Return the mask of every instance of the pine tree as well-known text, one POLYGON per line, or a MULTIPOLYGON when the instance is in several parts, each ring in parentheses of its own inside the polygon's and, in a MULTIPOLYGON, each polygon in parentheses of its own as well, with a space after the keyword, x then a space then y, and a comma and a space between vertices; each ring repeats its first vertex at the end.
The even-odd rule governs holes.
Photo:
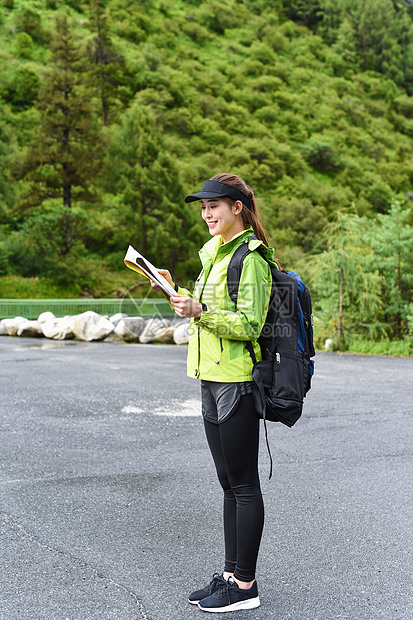
POLYGON ((361 71, 376 71, 387 75, 399 83, 403 83, 403 66, 401 49, 398 39, 401 33, 395 9, 391 0, 371 0, 367 2, 359 2, 355 0, 342 0, 338 5, 341 9, 341 24, 337 34, 337 41, 333 49, 343 56, 344 60, 348 61, 361 71))
POLYGON ((37 106, 40 112, 40 123, 36 137, 29 147, 27 154, 16 174, 21 178, 26 178, 30 184, 30 192, 22 198, 20 208, 25 209, 39 205, 49 198, 62 198, 63 205, 70 208, 74 200, 81 199, 91 201, 95 199, 94 186, 101 168, 104 151, 104 141, 96 119, 93 93, 87 79, 83 45, 73 34, 66 14, 56 15, 56 29, 50 45, 51 55, 49 61, 50 69, 46 72, 44 82, 39 91, 37 106))
POLYGON ((301 22, 306 26, 310 28, 314 27, 322 18, 322 2, 319 0, 296 0, 295 2, 283 1, 283 8, 285 13, 290 19, 301 22))
POLYGON ((359 64, 359 55, 357 49, 356 34, 351 21, 346 17, 342 22, 338 30, 337 36, 337 40, 333 48, 343 59, 345 62, 353 68, 357 68, 359 64))
POLYGON ((167 268, 173 273, 178 262, 182 264, 195 256, 200 240, 193 207, 184 203, 184 192, 179 179, 179 172, 176 162, 168 152, 162 136, 161 129, 150 111, 135 104, 128 111, 124 118, 121 126, 113 138, 109 153, 111 164, 111 171, 106 180, 108 189, 117 196, 116 223, 118 233, 125 239, 125 230, 132 244, 158 266, 167 268))
POLYGON ((101 0, 91 0, 90 6, 89 27, 95 36, 88 46, 88 53, 91 63, 91 68, 94 84, 97 89, 101 103, 103 124, 107 127, 110 117, 110 111, 117 106, 119 106, 119 88, 125 81, 122 74, 124 67, 124 61, 121 53, 115 50, 111 40, 108 24, 107 14, 102 5, 101 0))
POLYGON ((0 226, 3 219, 7 219, 8 208, 14 204, 16 187, 10 182, 11 164, 11 159, 14 154, 15 149, 14 138, 12 127, 12 114, 0 99, 0 226))

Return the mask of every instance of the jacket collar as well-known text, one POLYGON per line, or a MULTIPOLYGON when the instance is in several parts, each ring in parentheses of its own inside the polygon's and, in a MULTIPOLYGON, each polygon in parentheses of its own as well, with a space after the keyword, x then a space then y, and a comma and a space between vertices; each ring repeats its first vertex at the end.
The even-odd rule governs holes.
POLYGON ((233 251, 234 248, 249 238, 254 232, 251 226, 237 234, 229 241, 223 244, 223 238, 219 235, 209 240, 201 249, 199 253, 202 263, 207 257, 212 261, 217 257, 218 252, 223 255, 233 251))

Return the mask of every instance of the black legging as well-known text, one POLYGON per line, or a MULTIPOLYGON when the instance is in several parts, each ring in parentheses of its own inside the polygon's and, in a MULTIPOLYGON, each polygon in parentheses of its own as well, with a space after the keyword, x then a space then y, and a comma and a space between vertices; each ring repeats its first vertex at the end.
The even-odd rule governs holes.
POLYGON ((233 415, 223 423, 217 424, 204 420, 207 439, 214 461, 220 483, 224 491, 224 519, 225 563, 224 570, 233 573, 237 579, 248 582, 255 579, 255 570, 264 522, 264 508, 260 485, 258 468, 259 430, 259 419, 254 409, 254 403, 252 393, 241 397, 239 405, 233 415))

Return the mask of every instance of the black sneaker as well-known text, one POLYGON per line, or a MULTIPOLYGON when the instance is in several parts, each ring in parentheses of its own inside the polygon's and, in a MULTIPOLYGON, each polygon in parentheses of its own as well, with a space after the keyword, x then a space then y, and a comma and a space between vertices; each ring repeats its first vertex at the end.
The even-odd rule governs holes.
POLYGON ((229 577, 228 582, 225 582, 210 595, 203 599, 198 604, 199 608, 207 612, 216 612, 214 613, 233 611, 245 609, 251 609, 259 607, 260 603, 256 580, 249 590, 239 588, 233 577, 229 577))
POLYGON ((218 588, 223 585, 227 583, 224 578, 222 574, 215 573, 211 581, 208 585, 201 589, 194 592, 190 595, 188 599, 191 604, 197 604, 201 600, 207 597, 213 593, 218 588))

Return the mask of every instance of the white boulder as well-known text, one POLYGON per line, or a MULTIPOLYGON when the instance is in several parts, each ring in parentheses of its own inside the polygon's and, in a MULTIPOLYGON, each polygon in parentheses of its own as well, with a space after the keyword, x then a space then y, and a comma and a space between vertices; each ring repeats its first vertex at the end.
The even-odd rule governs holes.
POLYGON ((139 342, 144 344, 152 342, 158 339, 157 336, 166 330, 171 324, 170 320, 159 317, 153 318, 147 321, 144 329, 141 334, 139 338, 139 342))
POLYGON ((19 325, 16 335, 22 337, 43 337, 43 334, 41 324, 36 320, 26 320, 19 325))
POLYGON ((173 336, 175 331, 175 326, 170 326, 165 329, 156 336, 155 340, 160 343, 165 344, 170 344, 174 342, 173 336))
POLYGON ((4 319, 0 321, 0 336, 6 336, 8 335, 5 327, 3 324, 4 319))
POLYGON ((72 316, 66 316, 61 318, 52 318, 47 320, 41 324, 42 330, 45 337, 58 340, 70 339, 74 338, 72 327, 72 316))
POLYGON ((54 314, 50 311, 46 311, 46 312, 41 313, 38 317, 37 321, 41 324, 42 324, 48 320, 51 320, 56 318, 54 314))
POLYGON ((324 347, 324 349, 326 352, 330 352, 334 350, 334 341, 331 339, 326 339, 324 347))
POLYGON ((2 324, 5 330, 6 330, 6 334, 10 336, 16 336, 19 326, 24 322, 28 320, 24 317, 18 316, 17 317, 5 319, 2 320, 2 324))
POLYGON ((127 314, 119 312, 114 315, 110 316, 109 319, 111 321, 115 328, 117 328, 116 327, 122 319, 126 318, 129 316, 127 314))
POLYGON ((141 317, 125 317, 116 325, 115 330, 115 334, 123 340, 130 342, 137 342, 141 334, 145 327, 146 323, 145 319, 141 317))
POLYGON ((175 329, 173 336, 173 341, 178 345, 188 344, 189 340, 189 335, 190 323, 189 321, 184 323, 180 323, 175 329))
POLYGON ((78 339, 90 342, 91 341, 102 340, 112 333, 114 330, 114 326, 109 319, 106 318, 93 311, 88 311, 72 317, 72 329, 74 336, 78 339))

